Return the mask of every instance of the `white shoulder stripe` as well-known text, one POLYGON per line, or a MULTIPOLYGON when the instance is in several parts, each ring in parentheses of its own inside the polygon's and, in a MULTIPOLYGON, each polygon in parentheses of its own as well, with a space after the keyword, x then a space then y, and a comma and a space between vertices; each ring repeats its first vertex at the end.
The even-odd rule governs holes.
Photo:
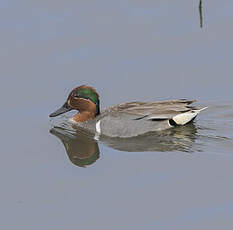
POLYGON ((100 119, 96 124, 96 132, 100 134, 101 134, 100 119))

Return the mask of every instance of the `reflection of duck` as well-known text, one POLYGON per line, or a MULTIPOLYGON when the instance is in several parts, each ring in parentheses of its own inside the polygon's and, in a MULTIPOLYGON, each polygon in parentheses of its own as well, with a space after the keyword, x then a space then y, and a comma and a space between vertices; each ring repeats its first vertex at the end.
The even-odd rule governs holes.
POLYGON ((54 117, 73 109, 80 111, 70 120, 74 125, 90 132, 110 137, 133 137, 145 134, 151 132, 165 130, 178 125, 184 125, 189 123, 195 119, 195 118, 202 109, 191 106, 189 105, 195 101, 189 101, 184 99, 180 100, 161 101, 153 102, 132 102, 113 106, 100 113, 99 102, 99 96, 94 88, 83 85, 72 90, 68 97, 68 99, 62 107, 50 115, 50 117, 54 117))
POLYGON ((99 157, 99 148, 97 142, 91 138, 82 133, 76 133, 75 135, 68 132, 65 129, 56 127, 57 128, 51 128, 50 133, 58 137, 62 142, 63 143, 66 150, 68 156, 72 163, 76 165, 81 167, 85 167, 86 165, 90 165, 94 163, 99 157))
MULTIPOLYGON (((191 124, 184 126, 177 127, 173 129, 166 130, 164 131, 136 137, 128 138, 117 138, 101 137, 100 141, 112 148, 122 151, 133 152, 157 151, 161 152, 170 151, 175 151, 192 152, 192 147, 195 140, 197 131, 195 125, 191 123, 191 124)), ((67 153, 72 163, 78 166, 83 167, 87 165, 93 164, 99 157, 99 150, 98 143, 88 134, 83 132, 83 130, 77 129, 76 133, 72 134, 65 129, 56 127, 51 129, 50 132, 61 140, 65 147, 67 153)))
POLYGON ((134 152, 156 151, 161 152, 171 151, 175 151, 192 152, 192 147, 195 140, 197 131, 196 126, 192 123, 185 126, 179 126, 172 129, 156 132, 141 136, 129 138, 108 138, 106 137, 99 139, 104 143, 110 147, 121 151, 134 152))

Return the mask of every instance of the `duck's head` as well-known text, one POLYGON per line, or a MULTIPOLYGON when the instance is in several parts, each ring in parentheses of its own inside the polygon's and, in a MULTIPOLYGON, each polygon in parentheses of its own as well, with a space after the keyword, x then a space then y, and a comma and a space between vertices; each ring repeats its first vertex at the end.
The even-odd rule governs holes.
POLYGON ((54 112, 49 115, 50 117, 54 117, 67 112, 71 110, 77 110, 80 112, 74 116, 73 119, 78 122, 80 122, 88 120, 93 119, 100 113, 99 104, 99 96, 95 89, 89 86, 83 85, 72 90, 63 106, 54 112))

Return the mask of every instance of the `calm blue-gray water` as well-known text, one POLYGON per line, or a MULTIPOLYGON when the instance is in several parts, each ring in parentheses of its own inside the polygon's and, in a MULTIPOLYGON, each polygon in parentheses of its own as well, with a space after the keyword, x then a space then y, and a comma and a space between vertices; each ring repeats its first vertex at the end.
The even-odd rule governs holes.
POLYGON ((6 230, 20 229, 29 230, 73 229, 132 230, 151 229, 170 230, 227 230, 233 228, 233 66, 233 32, 232 28, 233 14, 233 1, 202 0, 203 25, 200 29, 199 1, 136 0, 62 1, 49 0, 45 1, 13 1, 2 0, 0 4, 0 53, 1 147, 0 176, 1 180, 0 205, 0 228, 6 230), (133 139, 129 141, 109 140, 94 140, 82 133, 72 133, 65 121, 73 113, 69 113, 59 118, 51 119, 47 116, 64 103, 70 90, 82 84, 90 85, 96 88, 101 97, 101 109, 115 104, 137 100, 146 101, 187 98, 199 100, 195 105, 208 106, 191 125, 175 129, 142 139, 133 139))

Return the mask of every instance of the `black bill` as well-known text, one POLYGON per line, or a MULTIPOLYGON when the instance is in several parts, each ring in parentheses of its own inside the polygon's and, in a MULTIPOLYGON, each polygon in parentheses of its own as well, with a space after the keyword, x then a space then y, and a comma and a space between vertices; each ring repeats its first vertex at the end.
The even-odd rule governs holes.
POLYGON ((54 112, 49 115, 49 117, 54 117, 67 112, 73 109, 68 105, 67 101, 63 106, 54 112))

